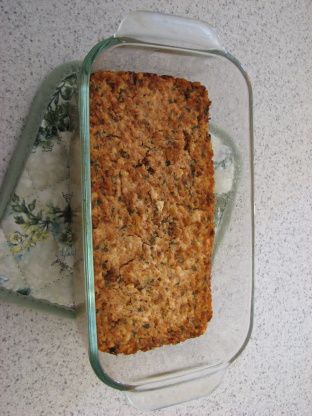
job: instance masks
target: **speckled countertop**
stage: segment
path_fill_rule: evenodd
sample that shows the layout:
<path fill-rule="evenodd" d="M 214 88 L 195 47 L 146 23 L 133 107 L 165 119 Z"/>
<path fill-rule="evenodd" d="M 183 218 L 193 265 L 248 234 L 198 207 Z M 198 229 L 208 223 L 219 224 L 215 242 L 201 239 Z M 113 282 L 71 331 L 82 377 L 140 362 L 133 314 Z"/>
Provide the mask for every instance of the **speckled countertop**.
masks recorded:
<path fill-rule="evenodd" d="M 50 0 L 0 1 L 0 52 L 1 56 L 0 137 L 0 171 L 2 179 L 36 88 L 44 76 L 57 65 L 70 60 L 82 58 L 98 39 L 114 32 L 120 19 L 131 10 L 140 9 L 164 11 L 206 20 L 216 28 L 225 45 L 244 65 L 251 78 L 254 92 L 255 140 L 256 220 L 256 291 L 254 328 L 250 342 L 242 355 L 232 366 L 222 384 L 210 397 L 156 412 L 158 416 L 207 415 L 221 416 L 236 415 L 312 415 L 312 286 L 311 281 L 312 267 L 311 246 L 312 224 L 312 99 L 312 5 L 311 1 L 228 1 L 224 0 L 198 1 L 191 0 L 149 1 L 88 0 L 56 1 Z M 100 383 L 91 369 L 73 320 L 24 308 L 1 300 L 0 309 L 0 414 L 13 416 L 62 415 L 137 415 L 144 414 L 128 406 L 123 396 Z"/>

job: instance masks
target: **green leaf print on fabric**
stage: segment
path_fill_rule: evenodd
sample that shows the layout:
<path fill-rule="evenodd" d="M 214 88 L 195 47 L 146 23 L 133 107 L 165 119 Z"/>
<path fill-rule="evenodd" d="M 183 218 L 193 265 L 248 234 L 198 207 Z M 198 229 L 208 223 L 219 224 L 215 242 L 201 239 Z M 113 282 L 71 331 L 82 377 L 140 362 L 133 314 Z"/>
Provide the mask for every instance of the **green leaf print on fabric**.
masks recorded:
<path fill-rule="evenodd" d="M 33 151 L 40 147 L 44 151 L 51 151 L 55 143 L 60 142 L 60 133 L 68 131 L 73 131 L 73 122 L 74 118 L 70 116 L 72 104 L 71 102 L 76 91 L 77 83 L 77 75 L 73 74 L 65 78 L 61 84 L 56 89 L 47 108 L 47 109 L 40 127 L 34 144 Z"/>
<path fill-rule="evenodd" d="M 36 200 L 33 200 L 29 203 L 14 193 L 10 207 L 13 213 L 18 213 L 14 217 L 15 224 L 20 226 L 20 229 L 10 234 L 8 242 L 10 249 L 13 254 L 19 254 L 35 246 L 38 242 L 46 239 L 51 233 L 56 241 L 66 246 L 71 246 L 72 242 L 72 233 L 71 229 L 72 219 L 72 211 L 70 205 L 70 199 L 67 195 L 63 195 L 66 202 L 65 208 L 62 209 L 52 204 L 48 204 L 42 209 L 36 211 Z"/>
<path fill-rule="evenodd" d="M 229 198 L 229 194 L 222 194 L 220 195 L 216 195 L 216 199 L 215 218 L 215 227 L 217 227 L 220 225 L 224 211 L 228 202 Z"/>

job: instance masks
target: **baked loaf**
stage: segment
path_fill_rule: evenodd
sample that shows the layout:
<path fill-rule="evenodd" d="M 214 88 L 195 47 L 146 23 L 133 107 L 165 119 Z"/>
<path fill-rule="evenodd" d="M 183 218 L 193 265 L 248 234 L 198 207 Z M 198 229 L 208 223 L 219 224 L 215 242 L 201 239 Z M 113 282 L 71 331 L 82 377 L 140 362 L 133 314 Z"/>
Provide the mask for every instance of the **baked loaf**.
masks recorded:
<path fill-rule="evenodd" d="M 210 281 L 214 231 L 214 177 L 211 140 L 208 131 L 208 112 L 210 104 L 206 88 L 199 83 L 173 77 L 142 73 L 101 71 L 93 74 L 90 80 L 90 122 L 93 240 L 97 328 L 99 349 L 104 352 L 131 354 L 140 350 L 144 351 L 167 344 L 175 344 L 192 337 L 203 334 L 212 315 Z"/>

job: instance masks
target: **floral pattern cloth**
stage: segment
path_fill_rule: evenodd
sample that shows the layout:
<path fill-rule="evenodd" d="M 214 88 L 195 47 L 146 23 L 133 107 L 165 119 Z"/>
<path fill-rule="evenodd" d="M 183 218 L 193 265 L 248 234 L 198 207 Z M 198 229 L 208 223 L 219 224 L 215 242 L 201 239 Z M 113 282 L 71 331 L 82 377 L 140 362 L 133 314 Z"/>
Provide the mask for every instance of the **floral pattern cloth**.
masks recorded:
<path fill-rule="evenodd" d="M 38 131 L 32 150 L 1 223 L 0 234 L 0 286 L 5 289 L 62 306 L 69 308 L 74 306 L 72 283 L 72 277 L 75 254 L 72 243 L 72 234 L 71 225 L 72 221 L 69 161 L 69 157 L 71 141 L 76 130 L 76 121 L 77 101 L 76 97 L 77 85 L 77 74 L 72 74 L 64 79 L 56 88 L 49 103 Z"/>
<path fill-rule="evenodd" d="M 0 234 L 0 288 L 39 300 L 43 300 L 62 307 L 75 308 L 73 292 L 73 265 L 81 260 L 76 258 L 72 235 L 72 225 L 73 215 L 71 204 L 74 189 L 70 185 L 70 158 L 71 144 L 77 133 L 77 74 L 74 73 L 66 78 L 56 87 L 39 128 L 32 150 L 1 223 Z M 214 153 L 217 204 L 215 216 L 216 235 L 222 224 L 223 214 L 232 196 L 235 179 L 235 161 L 233 147 L 212 133 Z"/>

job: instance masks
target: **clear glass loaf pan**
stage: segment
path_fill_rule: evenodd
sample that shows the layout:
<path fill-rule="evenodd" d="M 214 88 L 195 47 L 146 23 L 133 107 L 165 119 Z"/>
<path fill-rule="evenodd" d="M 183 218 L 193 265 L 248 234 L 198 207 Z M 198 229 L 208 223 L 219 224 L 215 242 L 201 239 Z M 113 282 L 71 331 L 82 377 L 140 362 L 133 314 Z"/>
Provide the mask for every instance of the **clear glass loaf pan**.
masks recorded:
<path fill-rule="evenodd" d="M 220 383 L 230 363 L 238 357 L 246 345 L 251 334 L 253 305 L 254 241 L 253 199 L 252 93 L 249 80 L 239 62 L 222 47 L 216 35 L 205 23 L 179 17 L 149 12 L 134 12 L 124 19 L 115 35 L 98 43 L 84 59 L 80 76 L 80 96 L 79 100 L 82 165 L 82 208 L 86 325 L 90 362 L 97 376 L 105 383 L 113 388 L 125 391 L 130 402 L 139 409 L 156 409 L 207 395 Z M 142 71 L 181 77 L 194 81 L 199 81 L 207 87 L 212 104 L 210 116 L 212 133 L 225 143 L 231 141 L 236 172 L 235 187 L 230 203 L 231 207 L 224 215 L 223 224 L 217 234 L 212 276 L 213 316 L 204 335 L 173 346 L 166 346 L 128 356 L 103 353 L 98 350 L 97 339 L 93 268 L 91 202 L 89 118 L 89 78 L 91 73 L 102 69 L 109 70 Z"/>

